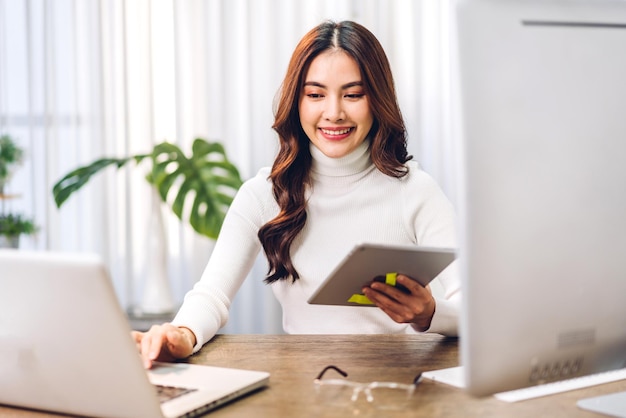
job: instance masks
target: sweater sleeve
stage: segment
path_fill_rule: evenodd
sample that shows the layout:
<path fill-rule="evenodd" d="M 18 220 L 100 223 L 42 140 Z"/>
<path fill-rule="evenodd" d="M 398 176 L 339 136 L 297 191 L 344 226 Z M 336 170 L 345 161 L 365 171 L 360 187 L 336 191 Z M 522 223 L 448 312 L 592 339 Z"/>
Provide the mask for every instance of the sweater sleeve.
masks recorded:
<path fill-rule="evenodd" d="M 458 336 L 458 326 L 461 298 L 461 294 L 460 291 L 447 298 L 436 298 L 436 308 L 430 328 L 425 332 L 430 333 L 436 333 L 454 337 Z"/>
<path fill-rule="evenodd" d="M 459 315 L 461 307 L 461 291 L 459 283 L 459 277 L 457 269 L 456 260 L 438 276 L 436 280 L 440 280 L 444 288 L 444 293 L 443 297 L 439 297 L 435 296 L 435 312 L 430 325 L 429 329 L 423 332 L 430 333 L 437 333 L 443 335 L 455 337 L 458 336 L 458 329 Z"/>
<path fill-rule="evenodd" d="M 262 171 L 254 178 L 248 181 L 241 187 L 229 209 L 210 258 L 200 279 L 185 296 L 181 307 L 172 322 L 173 325 L 186 327 L 192 330 L 198 340 L 193 352 L 196 352 L 218 332 L 227 322 L 232 301 L 251 269 L 261 246 L 257 236 L 258 229 L 264 218 L 264 212 L 268 210 L 267 199 L 267 174 Z"/>
<path fill-rule="evenodd" d="M 451 248 L 456 249 L 458 245 L 456 228 L 457 222 L 453 206 L 435 181 L 429 175 L 418 168 L 412 167 L 414 177 L 406 194 L 409 224 L 415 235 L 416 243 L 421 246 Z M 435 333 L 450 336 L 458 336 L 458 326 L 461 303 L 461 293 L 460 276 L 456 260 L 442 272 L 435 280 L 439 282 L 444 291 L 442 296 L 435 296 L 436 308 L 429 329 L 424 332 Z"/>

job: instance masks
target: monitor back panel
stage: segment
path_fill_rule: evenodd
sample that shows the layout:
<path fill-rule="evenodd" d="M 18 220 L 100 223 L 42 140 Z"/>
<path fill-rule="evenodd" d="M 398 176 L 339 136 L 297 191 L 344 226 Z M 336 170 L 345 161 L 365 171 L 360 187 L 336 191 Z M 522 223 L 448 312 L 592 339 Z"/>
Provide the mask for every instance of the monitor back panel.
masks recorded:
<path fill-rule="evenodd" d="M 476 394 L 492 393 L 624 365 L 626 354 L 626 302 L 626 77 L 626 1 L 479 0 L 457 2 L 458 77 L 460 160 L 462 240 L 459 256 L 463 277 L 464 304 L 461 327 L 461 354 L 470 391 Z"/>

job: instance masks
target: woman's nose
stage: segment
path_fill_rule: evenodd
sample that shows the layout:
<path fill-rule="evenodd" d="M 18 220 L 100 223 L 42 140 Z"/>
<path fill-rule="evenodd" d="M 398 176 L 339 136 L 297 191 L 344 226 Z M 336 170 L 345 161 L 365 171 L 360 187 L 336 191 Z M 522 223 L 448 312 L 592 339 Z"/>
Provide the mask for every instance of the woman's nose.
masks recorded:
<path fill-rule="evenodd" d="M 324 113 L 324 119 L 332 122 L 336 121 L 340 121 L 345 119 L 345 113 L 342 104 L 341 98 L 328 98 L 325 104 Z"/>

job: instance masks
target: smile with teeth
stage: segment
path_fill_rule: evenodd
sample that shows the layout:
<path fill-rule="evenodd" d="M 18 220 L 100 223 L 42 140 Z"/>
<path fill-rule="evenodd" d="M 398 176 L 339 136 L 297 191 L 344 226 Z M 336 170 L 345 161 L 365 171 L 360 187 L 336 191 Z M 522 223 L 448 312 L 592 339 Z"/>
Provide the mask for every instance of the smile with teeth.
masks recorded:
<path fill-rule="evenodd" d="M 353 128 L 348 128 L 337 130 L 330 130 L 322 128 L 321 127 L 321 131 L 326 135 L 343 135 L 349 133 L 352 129 Z"/>

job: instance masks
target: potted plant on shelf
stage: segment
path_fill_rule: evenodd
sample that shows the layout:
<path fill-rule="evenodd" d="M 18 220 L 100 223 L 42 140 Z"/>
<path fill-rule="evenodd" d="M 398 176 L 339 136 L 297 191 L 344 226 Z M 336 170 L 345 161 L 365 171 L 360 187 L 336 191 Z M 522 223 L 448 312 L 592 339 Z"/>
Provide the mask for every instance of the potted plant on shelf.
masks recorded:
<path fill-rule="evenodd" d="M 19 248 L 19 239 L 22 234 L 30 235 L 36 232 L 37 228 L 32 220 L 20 214 L 0 214 L 0 248 Z"/>
<path fill-rule="evenodd" d="M 19 239 L 22 234 L 30 235 L 36 232 L 37 228 L 33 220 L 20 214 L 5 213 L 5 201 L 11 199 L 17 198 L 19 196 L 6 193 L 6 187 L 15 169 L 22 164 L 24 154 L 23 150 L 10 135 L 4 135 L 0 136 L 0 240 L 0 248 L 19 248 Z"/>

